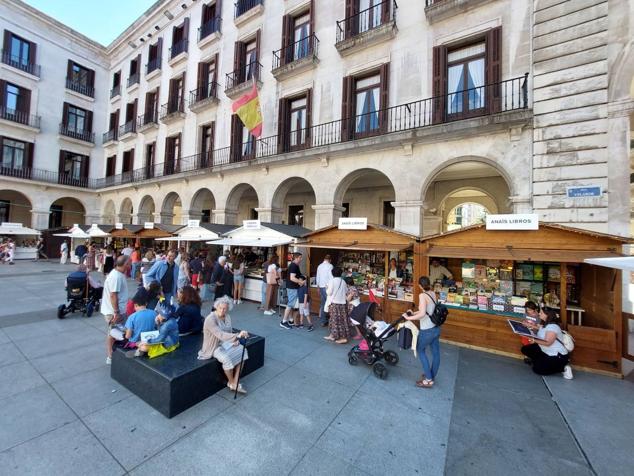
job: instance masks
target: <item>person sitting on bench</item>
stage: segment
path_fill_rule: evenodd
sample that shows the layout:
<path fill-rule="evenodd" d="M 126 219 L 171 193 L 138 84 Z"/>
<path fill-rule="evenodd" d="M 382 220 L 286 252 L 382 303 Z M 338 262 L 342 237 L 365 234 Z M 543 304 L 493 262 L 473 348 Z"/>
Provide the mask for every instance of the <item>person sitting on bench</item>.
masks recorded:
<path fill-rule="evenodd" d="M 147 343 L 142 343 L 138 346 L 138 350 L 135 356 L 140 356 L 141 352 L 146 353 L 150 359 L 172 352 L 178 348 L 179 344 L 179 337 L 178 324 L 174 312 L 175 310 L 173 306 L 163 301 L 159 306 L 157 310 L 158 313 L 155 320 L 159 333 L 158 337 L 147 339 Z"/>
<path fill-rule="evenodd" d="M 155 330 L 156 312 L 152 309 L 147 309 L 148 291 L 144 288 L 140 286 L 132 299 L 134 308 L 134 312 L 130 314 L 125 323 L 125 337 L 128 341 L 127 348 L 136 348 L 141 338 L 141 333 Z"/>
<path fill-rule="evenodd" d="M 205 320 L 203 328 L 203 345 L 198 354 L 198 360 L 206 360 L 214 357 L 222 366 L 228 381 L 227 386 L 234 392 L 237 384 L 237 391 L 242 394 L 246 394 L 246 391 L 238 381 L 243 361 L 248 359 L 248 353 L 239 342 L 239 338 L 248 338 L 249 334 L 245 331 L 233 332 L 230 316 L 228 312 L 232 306 L 232 300 L 227 296 L 223 296 L 214 302 L 215 311 L 210 313 Z"/>

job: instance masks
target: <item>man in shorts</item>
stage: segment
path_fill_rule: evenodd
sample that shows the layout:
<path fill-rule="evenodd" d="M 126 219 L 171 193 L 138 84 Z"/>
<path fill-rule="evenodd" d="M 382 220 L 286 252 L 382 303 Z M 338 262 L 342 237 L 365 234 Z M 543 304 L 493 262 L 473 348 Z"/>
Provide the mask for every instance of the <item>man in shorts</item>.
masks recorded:
<path fill-rule="evenodd" d="M 103 316 L 109 329 L 106 337 L 106 364 L 111 364 L 112 350 L 115 340 L 110 334 L 110 330 L 118 324 L 123 324 L 125 321 L 125 311 L 128 299 L 128 290 L 126 274 L 129 268 L 129 256 L 122 255 L 117 258 L 115 263 L 115 267 L 108 275 L 104 283 L 102 299 L 100 309 Z"/>
<path fill-rule="evenodd" d="M 298 301 L 298 289 L 305 284 L 305 280 L 300 279 L 301 275 L 299 265 L 302 259 L 302 253 L 293 253 L 292 257 L 293 257 L 292 261 L 288 268 L 286 281 L 287 297 L 287 305 L 284 314 L 283 319 L 280 323 L 280 327 L 287 329 L 292 329 L 292 327 L 288 321 L 294 310 L 294 308 Z"/>

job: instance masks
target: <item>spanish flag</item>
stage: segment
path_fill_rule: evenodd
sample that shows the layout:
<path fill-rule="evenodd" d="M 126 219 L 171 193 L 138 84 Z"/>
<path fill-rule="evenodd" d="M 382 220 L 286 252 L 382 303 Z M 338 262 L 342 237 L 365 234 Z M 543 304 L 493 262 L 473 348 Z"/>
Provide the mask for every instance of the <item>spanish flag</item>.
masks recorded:
<path fill-rule="evenodd" d="M 262 124 L 263 122 L 258 93 L 255 82 L 254 82 L 251 91 L 238 99 L 232 104 L 233 113 L 237 114 L 243 124 L 250 132 L 254 137 L 260 137 L 262 130 Z"/>

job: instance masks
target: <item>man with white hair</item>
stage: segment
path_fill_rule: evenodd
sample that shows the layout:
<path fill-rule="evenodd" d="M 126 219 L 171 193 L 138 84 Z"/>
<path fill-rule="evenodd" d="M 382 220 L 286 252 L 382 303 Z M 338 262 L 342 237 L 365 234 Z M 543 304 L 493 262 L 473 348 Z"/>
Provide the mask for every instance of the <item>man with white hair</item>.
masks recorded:
<path fill-rule="evenodd" d="M 106 335 L 106 364 L 111 364 L 112 350 L 114 339 L 110 334 L 110 330 L 118 324 L 123 324 L 126 318 L 125 311 L 128 298 L 128 288 L 127 284 L 126 273 L 129 267 L 129 257 L 122 255 L 117 258 L 114 269 L 108 275 L 104 283 L 103 292 L 100 308 L 100 310 L 108 326 L 108 332 Z"/>
<path fill-rule="evenodd" d="M 220 255 L 218 259 L 213 268 L 211 276 L 210 281 L 215 287 L 215 292 L 212 301 L 216 300 L 223 296 L 228 295 L 224 287 L 224 282 L 223 282 L 225 270 L 225 266 L 227 259 L 224 255 Z"/>

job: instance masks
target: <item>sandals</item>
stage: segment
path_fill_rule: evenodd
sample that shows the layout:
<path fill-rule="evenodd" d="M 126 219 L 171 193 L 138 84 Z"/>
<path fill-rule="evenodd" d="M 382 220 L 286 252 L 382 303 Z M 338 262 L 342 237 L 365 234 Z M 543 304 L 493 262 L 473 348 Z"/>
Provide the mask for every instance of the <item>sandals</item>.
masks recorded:
<path fill-rule="evenodd" d="M 330 336 L 324 336 L 323 338 L 326 340 L 331 341 L 335 341 L 334 337 Z"/>
<path fill-rule="evenodd" d="M 247 392 L 242 385 L 243 384 L 238 384 L 237 393 L 244 394 L 248 393 Z M 227 387 L 229 388 L 231 392 L 235 392 L 236 390 L 236 388 L 228 383 L 227 382 Z"/>
<path fill-rule="evenodd" d="M 429 388 L 433 387 L 435 381 L 427 379 L 423 379 L 422 381 L 418 381 L 416 382 L 416 386 L 420 388 Z"/>
<path fill-rule="evenodd" d="M 425 374 L 421 374 L 421 378 L 414 383 L 418 384 L 421 383 L 425 380 Z"/>
<path fill-rule="evenodd" d="M 345 344 L 349 341 L 348 340 L 344 338 L 342 339 L 335 340 L 335 343 L 338 344 Z"/>

